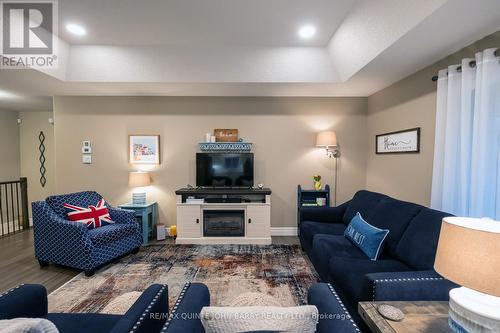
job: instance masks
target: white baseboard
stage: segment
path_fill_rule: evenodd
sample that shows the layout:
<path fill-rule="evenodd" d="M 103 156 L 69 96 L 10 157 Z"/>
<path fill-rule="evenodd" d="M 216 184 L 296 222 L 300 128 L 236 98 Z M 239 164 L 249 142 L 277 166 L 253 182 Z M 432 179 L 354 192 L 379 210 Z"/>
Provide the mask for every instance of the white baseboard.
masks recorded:
<path fill-rule="evenodd" d="M 271 236 L 297 236 L 297 227 L 271 227 Z"/>

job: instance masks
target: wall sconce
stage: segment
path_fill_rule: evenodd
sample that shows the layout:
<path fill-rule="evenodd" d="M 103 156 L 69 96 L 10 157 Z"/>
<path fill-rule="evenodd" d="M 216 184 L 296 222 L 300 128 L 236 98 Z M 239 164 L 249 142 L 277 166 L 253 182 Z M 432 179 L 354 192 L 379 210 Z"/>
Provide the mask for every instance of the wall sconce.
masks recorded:
<path fill-rule="evenodd" d="M 324 131 L 318 133 L 316 139 L 316 147 L 323 148 L 326 150 L 326 153 L 329 158 L 336 158 L 340 157 L 340 149 L 338 145 L 337 140 L 336 133 L 333 131 Z"/>
<path fill-rule="evenodd" d="M 337 137 L 335 131 L 324 131 L 318 133 L 316 139 L 316 147 L 323 148 L 326 150 L 327 157 L 331 159 L 331 157 L 335 159 L 334 184 L 334 205 L 337 206 L 337 189 L 338 167 L 338 159 L 340 156 L 340 148 L 337 141 Z"/>

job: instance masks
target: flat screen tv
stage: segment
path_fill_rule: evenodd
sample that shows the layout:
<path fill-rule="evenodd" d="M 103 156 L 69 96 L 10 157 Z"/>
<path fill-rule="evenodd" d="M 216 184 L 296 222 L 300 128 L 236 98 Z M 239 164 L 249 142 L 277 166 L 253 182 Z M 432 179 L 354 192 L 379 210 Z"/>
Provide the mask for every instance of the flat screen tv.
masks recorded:
<path fill-rule="evenodd" d="M 254 185 L 254 178 L 253 153 L 197 153 L 196 158 L 196 185 L 202 187 L 250 187 Z"/>

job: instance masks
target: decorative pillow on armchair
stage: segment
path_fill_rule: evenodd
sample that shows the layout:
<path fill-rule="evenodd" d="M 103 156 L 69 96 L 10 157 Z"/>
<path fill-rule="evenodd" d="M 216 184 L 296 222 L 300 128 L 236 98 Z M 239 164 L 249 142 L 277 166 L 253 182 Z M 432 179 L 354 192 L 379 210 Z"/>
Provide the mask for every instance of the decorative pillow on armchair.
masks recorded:
<path fill-rule="evenodd" d="M 96 206 L 91 205 L 88 207 L 81 207 L 65 203 L 64 207 L 67 213 L 68 220 L 79 223 L 82 223 L 86 225 L 88 229 L 92 229 L 107 225 L 114 223 L 111 219 L 109 212 L 104 199 L 101 199 Z"/>
<path fill-rule="evenodd" d="M 259 306 L 237 307 L 203 307 L 200 315 L 202 323 L 206 333 L 223 333 L 246 332 L 256 332 L 263 331 L 295 333 L 311 333 L 315 332 L 318 319 L 318 310 L 316 306 L 308 305 L 303 306 L 291 307 L 263 307 Z"/>
<path fill-rule="evenodd" d="M 347 238 L 356 246 L 360 249 L 372 260 L 377 260 L 383 248 L 387 236 L 390 230 L 380 229 L 372 225 L 365 221 L 359 212 L 352 218 L 350 223 L 345 230 L 344 235 Z"/>

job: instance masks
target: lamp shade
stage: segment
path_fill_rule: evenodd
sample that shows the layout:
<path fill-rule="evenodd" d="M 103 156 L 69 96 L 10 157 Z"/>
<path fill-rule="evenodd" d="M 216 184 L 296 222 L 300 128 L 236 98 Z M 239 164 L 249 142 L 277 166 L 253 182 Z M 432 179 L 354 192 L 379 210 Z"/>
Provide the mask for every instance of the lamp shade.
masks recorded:
<path fill-rule="evenodd" d="M 139 172 L 130 172 L 129 175 L 129 186 L 132 187 L 143 187 L 151 185 L 151 180 L 149 172 L 143 172 L 137 171 Z"/>
<path fill-rule="evenodd" d="M 453 217 L 447 217 L 443 219 L 434 266 L 435 270 L 444 277 L 464 287 L 494 296 L 500 297 L 500 284 L 498 279 L 500 272 L 500 222 L 492 220 L 484 219 Z"/>
<path fill-rule="evenodd" d="M 316 146 L 319 147 L 333 147 L 337 146 L 337 140 L 336 133 L 333 131 L 324 131 L 318 133 L 316 139 Z"/>

